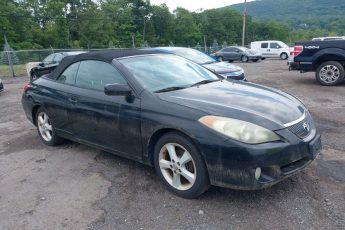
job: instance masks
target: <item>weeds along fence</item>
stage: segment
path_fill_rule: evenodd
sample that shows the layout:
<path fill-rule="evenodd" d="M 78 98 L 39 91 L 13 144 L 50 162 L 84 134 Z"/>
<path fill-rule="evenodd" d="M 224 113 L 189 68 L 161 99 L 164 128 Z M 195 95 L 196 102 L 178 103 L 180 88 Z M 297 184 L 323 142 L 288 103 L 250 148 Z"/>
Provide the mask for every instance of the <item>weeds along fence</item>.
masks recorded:
<path fill-rule="evenodd" d="M 50 48 L 52 49 L 27 50 L 9 50 L 0 52 L 0 77 L 6 77 L 27 76 L 27 64 L 30 63 L 32 67 L 36 65 L 40 62 L 46 57 L 53 53 L 63 52 L 82 51 L 86 51 L 90 52 L 95 51 L 117 49 L 115 48 L 111 48 L 89 49 L 56 49 Z M 208 46 L 206 47 L 202 44 L 197 43 L 194 47 L 190 47 L 205 53 L 208 54 L 218 51 L 218 50 L 227 46 L 227 44 L 218 45 L 217 43 L 212 44 L 212 46 Z M 175 46 L 171 43 L 164 46 Z M 151 46 L 146 46 L 141 48 L 148 48 Z"/>

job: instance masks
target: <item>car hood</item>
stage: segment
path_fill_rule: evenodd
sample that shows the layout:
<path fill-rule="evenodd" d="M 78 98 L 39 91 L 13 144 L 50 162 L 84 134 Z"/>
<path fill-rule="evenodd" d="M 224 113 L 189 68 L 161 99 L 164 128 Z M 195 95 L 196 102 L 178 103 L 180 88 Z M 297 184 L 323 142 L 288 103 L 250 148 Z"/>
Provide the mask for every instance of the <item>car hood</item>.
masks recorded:
<path fill-rule="evenodd" d="M 204 64 L 203 66 L 208 69 L 214 72 L 222 74 L 223 73 L 227 73 L 243 71 L 244 70 L 240 67 L 229 63 L 223 62 L 217 62 L 209 64 Z"/>
<path fill-rule="evenodd" d="M 264 127 L 273 130 L 285 128 L 285 124 L 292 122 L 300 118 L 304 114 L 306 109 L 301 102 L 294 97 L 284 92 L 252 83 L 222 81 L 212 83 L 170 92 L 158 94 L 161 100 L 163 100 L 202 111 L 206 115 L 211 115 L 227 117 L 247 121 Z"/>

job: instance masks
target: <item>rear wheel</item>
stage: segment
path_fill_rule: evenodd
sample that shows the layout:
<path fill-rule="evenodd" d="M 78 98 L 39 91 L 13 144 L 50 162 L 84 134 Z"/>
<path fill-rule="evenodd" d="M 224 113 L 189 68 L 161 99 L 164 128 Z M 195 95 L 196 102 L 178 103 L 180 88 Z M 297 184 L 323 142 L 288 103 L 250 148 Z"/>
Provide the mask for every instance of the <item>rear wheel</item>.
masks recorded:
<path fill-rule="evenodd" d="M 248 62 L 249 61 L 248 57 L 244 55 L 244 56 L 241 57 L 241 61 L 244 62 Z"/>
<path fill-rule="evenodd" d="M 162 181 L 170 191 L 184 198 L 194 198 L 205 192 L 209 187 L 209 178 L 205 164 L 198 150 L 188 139 L 188 138 L 178 133 L 173 132 L 165 135 L 157 142 L 154 152 L 154 163 L 156 171 Z"/>
<path fill-rule="evenodd" d="M 59 144 L 63 142 L 63 139 L 56 135 L 53 125 L 53 124 L 48 114 L 43 108 L 39 108 L 36 114 L 36 118 L 37 126 L 38 133 L 44 143 L 49 146 L 54 146 Z"/>
<path fill-rule="evenodd" d="M 281 59 L 283 60 L 287 60 L 288 59 L 288 55 L 286 53 L 282 53 L 280 56 Z"/>
<path fill-rule="evenodd" d="M 323 63 L 318 67 L 316 74 L 316 80 L 322 85 L 328 86 L 332 86 L 336 85 L 340 83 L 344 80 L 344 67 L 338 62 L 334 61 L 331 61 Z"/>

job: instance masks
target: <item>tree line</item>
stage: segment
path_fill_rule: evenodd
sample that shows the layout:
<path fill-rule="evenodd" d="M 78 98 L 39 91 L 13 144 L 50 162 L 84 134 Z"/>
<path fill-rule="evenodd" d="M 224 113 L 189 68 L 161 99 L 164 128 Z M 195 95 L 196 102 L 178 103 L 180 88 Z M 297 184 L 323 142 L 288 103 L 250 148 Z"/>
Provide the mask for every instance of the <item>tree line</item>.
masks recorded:
<path fill-rule="evenodd" d="M 208 47 L 215 43 L 220 44 L 240 44 L 242 33 L 242 12 L 227 7 L 223 8 L 206 10 L 198 12 L 191 12 L 183 8 L 177 8 L 171 13 L 166 4 L 158 5 L 152 5 L 149 0 L 21 0 L 0 0 L 0 27 L 2 34 L 6 34 L 8 41 L 13 49 L 68 48 L 109 48 L 153 46 L 165 46 L 169 45 L 193 47 L 197 44 L 204 46 L 204 38 Z M 256 40 L 280 40 L 291 43 L 300 38 L 308 39 L 316 35 L 303 29 L 293 30 L 285 23 L 276 21 L 256 21 L 249 17 L 247 17 L 247 26 L 246 43 Z M 4 45 L 4 36 L 0 36 L 0 42 Z"/>

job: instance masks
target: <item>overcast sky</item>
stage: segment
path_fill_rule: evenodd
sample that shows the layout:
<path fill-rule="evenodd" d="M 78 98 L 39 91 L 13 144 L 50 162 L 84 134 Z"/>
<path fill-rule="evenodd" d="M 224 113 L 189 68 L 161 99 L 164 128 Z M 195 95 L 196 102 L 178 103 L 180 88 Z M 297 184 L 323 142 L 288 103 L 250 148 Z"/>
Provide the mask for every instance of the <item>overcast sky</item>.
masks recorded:
<path fill-rule="evenodd" d="M 242 3 L 245 1 L 243 0 L 150 0 L 151 4 L 158 5 L 163 4 L 161 3 L 166 3 L 170 10 L 171 11 L 172 11 L 178 7 L 182 7 L 187 9 L 191 11 L 195 11 L 202 8 L 203 9 L 209 9 L 222 7 L 238 3 Z M 250 1 L 252 0 L 247 0 Z"/>

